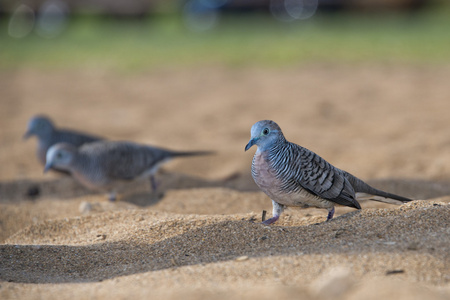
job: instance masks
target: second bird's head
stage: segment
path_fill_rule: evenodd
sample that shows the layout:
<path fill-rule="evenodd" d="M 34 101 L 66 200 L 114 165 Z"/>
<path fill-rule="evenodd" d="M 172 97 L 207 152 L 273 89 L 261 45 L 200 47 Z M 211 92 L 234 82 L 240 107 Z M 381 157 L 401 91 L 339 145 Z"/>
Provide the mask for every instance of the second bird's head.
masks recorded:
<path fill-rule="evenodd" d="M 49 148 L 46 154 L 46 163 L 44 169 L 44 173 L 48 171 L 49 169 L 54 168 L 62 170 L 67 170 L 68 172 L 75 156 L 77 150 L 75 146 L 69 144 L 63 143 L 58 143 Z"/>
<path fill-rule="evenodd" d="M 268 120 L 263 120 L 254 124 L 251 129 L 251 136 L 250 140 L 246 146 L 245 151 L 249 150 L 253 145 L 257 145 L 259 150 L 262 151 L 272 146 L 273 143 L 278 142 L 281 136 L 282 139 L 283 134 L 280 128 L 274 121 Z"/>
<path fill-rule="evenodd" d="M 54 130 L 54 126 L 52 122 L 49 118 L 44 116 L 39 115 L 32 118 L 31 118 L 28 124 L 26 133 L 24 134 L 23 138 L 26 139 L 30 137 L 35 135 L 36 137 L 44 139 L 49 138 Z"/>

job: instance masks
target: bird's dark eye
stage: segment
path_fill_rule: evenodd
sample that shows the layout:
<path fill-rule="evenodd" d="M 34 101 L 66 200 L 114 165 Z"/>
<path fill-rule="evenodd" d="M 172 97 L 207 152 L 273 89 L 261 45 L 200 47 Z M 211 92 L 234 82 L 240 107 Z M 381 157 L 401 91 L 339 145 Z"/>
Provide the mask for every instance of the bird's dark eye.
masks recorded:
<path fill-rule="evenodd" d="M 262 133 L 264 134 L 262 135 L 266 135 L 269 134 L 269 130 L 270 129 L 266 128 L 264 129 L 263 129 Z"/>
<path fill-rule="evenodd" d="M 56 157 L 59 159 L 61 159 L 63 157 L 62 153 L 57 153 Z"/>

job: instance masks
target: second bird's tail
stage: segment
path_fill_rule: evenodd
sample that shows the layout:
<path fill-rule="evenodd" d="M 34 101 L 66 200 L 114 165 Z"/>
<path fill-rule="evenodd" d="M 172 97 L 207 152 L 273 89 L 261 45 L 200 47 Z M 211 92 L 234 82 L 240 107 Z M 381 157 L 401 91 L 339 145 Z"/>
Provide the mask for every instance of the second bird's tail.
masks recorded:
<path fill-rule="evenodd" d="M 182 157 L 195 156 L 208 155 L 212 155 L 216 153 L 213 151 L 172 151 L 170 156 L 173 157 Z"/>

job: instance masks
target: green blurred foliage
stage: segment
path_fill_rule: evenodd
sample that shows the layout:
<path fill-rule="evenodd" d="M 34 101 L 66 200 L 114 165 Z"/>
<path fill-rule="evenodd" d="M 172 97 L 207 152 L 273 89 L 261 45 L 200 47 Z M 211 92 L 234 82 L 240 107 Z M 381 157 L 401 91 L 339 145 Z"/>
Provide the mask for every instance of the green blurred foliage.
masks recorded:
<path fill-rule="evenodd" d="M 41 37 L 34 32 L 24 38 L 16 39 L 9 36 L 7 30 L 8 18 L 1 19 L 0 24 L 0 69 L 10 69 L 26 67 L 49 68 L 107 68 L 138 71 L 151 68 L 202 65 L 255 66 L 278 67 L 294 66 L 306 63 L 349 63 L 372 62 L 441 64 L 450 62 L 450 22 L 448 6 L 443 6 L 435 9 L 411 13 L 374 14 L 348 13 L 318 13 L 312 19 L 287 23 L 279 22 L 267 15 L 223 15 L 217 27 L 203 32 L 193 32 L 185 27 L 179 15 L 170 15 L 164 14 L 137 19 L 118 19 L 94 16 L 77 16 L 71 18 L 63 34 L 51 39 Z"/>

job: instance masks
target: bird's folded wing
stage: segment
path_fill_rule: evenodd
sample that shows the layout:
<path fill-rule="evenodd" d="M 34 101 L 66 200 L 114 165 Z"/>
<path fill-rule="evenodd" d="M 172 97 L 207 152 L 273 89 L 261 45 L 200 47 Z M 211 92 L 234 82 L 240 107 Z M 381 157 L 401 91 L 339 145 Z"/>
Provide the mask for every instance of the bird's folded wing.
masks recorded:
<path fill-rule="evenodd" d="M 322 158 L 316 154 L 306 149 L 302 149 L 304 153 L 299 160 L 292 162 L 300 165 L 298 169 L 301 170 L 301 176 L 297 182 L 302 188 L 317 196 L 342 205 L 358 208 L 360 208 L 359 204 L 355 199 L 355 191 L 350 183 L 344 175 L 343 171 L 336 168 L 327 162 Z"/>
<path fill-rule="evenodd" d="M 102 159 L 102 163 L 105 167 L 106 174 L 109 178 L 119 180 L 131 180 L 141 175 L 154 166 L 155 160 L 152 151 L 148 151 L 145 147 L 129 143 L 115 143 L 114 145 L 110 146 Z"/>

